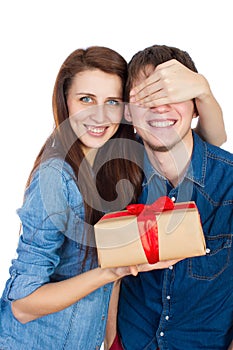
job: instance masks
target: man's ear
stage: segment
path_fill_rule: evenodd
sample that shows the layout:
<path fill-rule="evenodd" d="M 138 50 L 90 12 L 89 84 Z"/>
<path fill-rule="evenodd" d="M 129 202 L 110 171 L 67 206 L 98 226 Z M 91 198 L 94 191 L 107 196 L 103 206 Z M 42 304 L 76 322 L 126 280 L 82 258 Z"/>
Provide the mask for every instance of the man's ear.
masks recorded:
<path fill-rule="evenodd" d="M 129 105 L 125 105 L 124 114 L 125 119 L 129 122 L 132 122 L 132 119 L 129 107 Z"/>
<path fill-rule="evenodd" d="M 199 116 L 198 111 L 196 105 L 195 99 L 192 101 L 194 102 L 194 106 L 193 119 Z"/>

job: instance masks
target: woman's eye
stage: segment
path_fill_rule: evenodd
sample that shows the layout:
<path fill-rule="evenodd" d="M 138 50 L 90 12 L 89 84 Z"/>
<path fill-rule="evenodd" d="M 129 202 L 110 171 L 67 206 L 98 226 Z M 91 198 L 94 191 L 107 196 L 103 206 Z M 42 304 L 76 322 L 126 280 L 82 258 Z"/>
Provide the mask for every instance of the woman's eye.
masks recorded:
<path fill-rule="evenodd" d="M 92 102 L 92 98 L 88 96 L 83 96 L 85 97 L 81 97 L 80 100 L 85 103 L 88 103 Z"/>
<path fill-rule="evenodd" d="M 116 100 L 111 100 L 107 101 L 107 104 L 110 105 L 114 106 L 119 105 L 120 102 Z"/>

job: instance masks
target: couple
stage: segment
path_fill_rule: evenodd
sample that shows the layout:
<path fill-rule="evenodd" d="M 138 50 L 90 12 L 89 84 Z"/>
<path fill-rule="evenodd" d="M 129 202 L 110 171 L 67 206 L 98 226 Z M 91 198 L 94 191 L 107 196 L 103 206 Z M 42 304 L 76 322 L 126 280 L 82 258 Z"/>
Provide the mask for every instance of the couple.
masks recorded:
<path fill-rule="evenodd" d="M 56 128 L 42 148 L 35 162 L 26 187 L 23 205 L 17 212 L 23 225 L 17 249 L 17 258 L 12 261 L 10 276 L 2 295 L 0 308 L 0 349 L 99 349 L 103 341 L 110 302 L 109 323 L 107 329 L 111 330 L 118 298 L 117 288 L 113 289 L 113 283 L 121 280 L 121 287 L 118 311 L 118 333 L 124 349 L 221 349 L 227 349 L 232 339 L 233 329 L 232 224 L 232 154 L 204 142 L 191 129 L 191 120 L 199 113 L 199 120 L 195 132 L 211 143 L 220 144 L 226 139 L 221 111 L 210 90 L 206 79 L 198 73 L 189 55 L 179 49 L 165 46 L 154 46 L 137 53 L 127 67 L 125 60 L 113 50 L 100 47 L 76 50 L 63 63 L 56 79 L 53 96 L 53 109 Z M 129 203 L 141 202 L 150 203 L 162 195 L 167 195 L 177 201 L 195 200 L 200 212 L 209 251 L 206 257 L 164 262 L 148 265 L 101 269 L 98 264 L 93 232 L 93 226 L 107 210 L 121 210 Z M 142 139 L 146 150 L 143 159 L 137 152 L 141 145 L 138 135 Z M 131 99 L 123 120 L 124 95 Z M 107 331 L 108 348 L 113 340 L 112 334 Z M 116 149 L 119 156 L 111 159 Z M 103 163 L 103 156 L 110 160 Z"/>

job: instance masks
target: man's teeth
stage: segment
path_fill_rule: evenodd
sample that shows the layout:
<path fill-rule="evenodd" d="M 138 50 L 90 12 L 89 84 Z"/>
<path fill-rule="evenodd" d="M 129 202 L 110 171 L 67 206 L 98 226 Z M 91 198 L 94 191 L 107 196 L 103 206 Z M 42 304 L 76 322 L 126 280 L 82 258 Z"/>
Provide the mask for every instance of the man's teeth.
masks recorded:
<path fill-rule="evenodd" d="M 159 127 L 161 128 L 171 126 L 175 124 L 175 121 L 167 120 L 163 121 L 150 121 L 149 124 L 150 126 L 155 127 Z"/>
<path fill-rule="evenodd" d="M 105 127 L 101 127 L 87 126 L 87 129 L 92 132 L 95 133 L 103 133 L 105 131 Z"/>

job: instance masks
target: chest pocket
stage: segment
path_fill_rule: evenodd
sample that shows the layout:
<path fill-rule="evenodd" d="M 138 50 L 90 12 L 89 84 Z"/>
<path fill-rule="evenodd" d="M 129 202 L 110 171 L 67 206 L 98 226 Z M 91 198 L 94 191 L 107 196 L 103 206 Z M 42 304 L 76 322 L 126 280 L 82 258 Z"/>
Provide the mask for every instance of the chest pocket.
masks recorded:
<path fill-rule="evenodd" d="M 211 280 L 217 277 L 228 267 L 230 263 L 230 259 L 232 243 L 232 234 L 221 234 L 214 236 L 206 236 L 206 242 L 207 252 L 206 256 L 203 256 L 195 258 L 189 259 L 189 275 L 194 278 L 198 279 L 207 280 Z"/>

